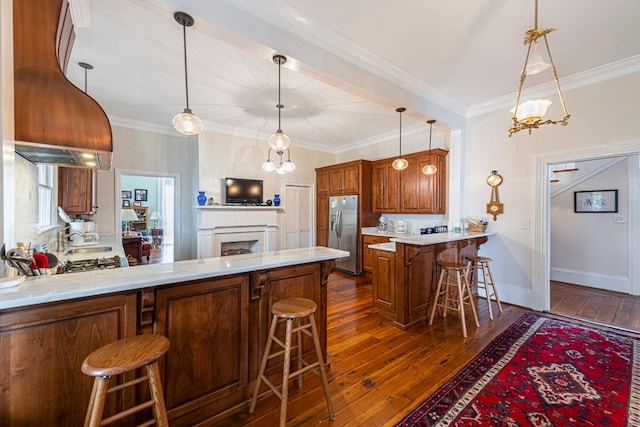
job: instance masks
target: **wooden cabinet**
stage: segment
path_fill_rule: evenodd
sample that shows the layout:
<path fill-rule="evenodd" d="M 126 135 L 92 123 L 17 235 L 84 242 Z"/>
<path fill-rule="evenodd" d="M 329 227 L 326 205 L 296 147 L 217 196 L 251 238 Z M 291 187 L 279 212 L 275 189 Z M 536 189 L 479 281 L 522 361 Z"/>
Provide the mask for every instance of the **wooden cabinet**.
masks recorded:
<path fill-rule="evenodd" d="M 373 250 L 369 248 L 369 245 L 374 244 L 381 243 L 385 243 L 389 241 L 389 237 L 368 235 L 362 235 L 362 270 L 365 275 L 370 276 L 374 269 L 373 266 L 374 265 Z"/>
<path fill-rule="evenodd" d="M 106 296 L 6 310 L 0 313 L 0 389 L 0 426 L 33 426 L 40 425 L 79 426 L 83 424 L 93 384 L 93 378 L 82 373 L 80 368 L 83 360 L 93 351 L 110 342 L 136 334 L 136 292 L 130 292 Z M 107 410 L 113 410 L 116 403 L 115 396 L 107 401 Z"/>
<path fill-rule="evenodd" d="M 329 191 L 330 195 L 355 194 L 360 194 L 360 164 L 351 162 L 346 164 L 340 165 L 336 167 L 332 167 L 329 171 L 328 175 L 329 181 Z"/>
<path fill-rule="evenodd" d="M 124 207 L 121 209 L 128 209 L 133 210 L 136 214 L 139 220 L 137 221 L 131 221 L 131 230 L 134 231 L 148 230 L 148 207 L 144 206 L 145 207 Z"/>
<path fill-rule="evenodd" d="M 244 390 L 248 385 L 249 323 L 249 281 L 247 275 L 183 284 L 157 290 L 156 295 L 155 325 L 154 332 L 166 336 L 172 343 L 162 366 L 162 377 L 166 405 L 171 426 L 191 426 L 226 407 L 240 404 L 245 397 Z"/>
<path fill-rule="evenodd" d="M 327 195 L 317 197 L 316 212 L 316 245 L 321 246 L 328 246 L 329 218 L 329 198 L 330 197 Z"/>
<path fill-rule="evenodd" d="M 63 167 L 58 167 L 58 202 L 68 215 L 85 215 L 94 213 L 97 207 L 94 203 L 95 197 L 94 191 L 96 183 L 95 180 L 95 170 L 85 168 Z"/>
<path fill-rule="evenodd" d="M 385 317 L 393 319 L 396 317 L 397 306 L 396 305 L 396 294 L 395 253 L 387 251 L 372 249 L 373 269 L 373 273 L 372 282 L 374 303 L 378 309 Z"/>
<path fill-rule="evenodd" d="M 378 213 L 399 212 L 399 194 L 400 172 L 392 168 L 391 162 L 386 159 L 378 161 L 372 163 L 372 207 L 373 211 Z"/>
<path fill-rule="evenodd" d="M 446 161 L 447 151 L 440 149 L 410 154 L 403 156 L 409 164 L 405 170 L 399 171 L 394 170 L 391 165 L 394 158 L 379 160 L 373 163 L 373 186 L 372 190 L 373 212 L 382 213 L 446 214 Z M 439 169 L 436 174 L 430 176 L 422 174 L 422 169 L 429 161 Z"/>
<path fill-rule="evenodd" d="M 329 181 L 329 170 L 325 168 L 326 169 L 316 170 L 316 192 L 317 196 L 329 196 L 330 192 Z"/>

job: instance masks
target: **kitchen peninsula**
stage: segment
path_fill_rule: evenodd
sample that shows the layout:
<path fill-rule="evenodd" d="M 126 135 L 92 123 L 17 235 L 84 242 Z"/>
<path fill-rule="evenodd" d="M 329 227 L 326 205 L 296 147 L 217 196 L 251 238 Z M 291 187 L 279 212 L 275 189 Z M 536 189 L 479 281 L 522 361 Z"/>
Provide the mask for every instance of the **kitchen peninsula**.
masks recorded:
<path fill-rule="evenodd" d="M 426 235 L 405 235 L 370 232 L 362 233 L 388 241 L 368 245 L 373 284 L 373 300 L 380 314 L 393 321 L 395 325 L 402 329 L 406 329 L 426 319 L 428 309 L 433 301 L 439 275 L 438 262 L 451 262 L 466 263 L 466 256 L 476 255 L 479 247 L 488 240 L 488 236 L 495 234 L 490 232 L 478 233 L 441 233 Z"/>
<path fill-rule="evenodd" d="M 93 380 L 79 371 L 82 360 L 95 349 L 115 340 L 142 333 L 156 333 L 168 337 L 172 346 L 163 360 L 161 371 L 169 419 L 172 426 L 190 426 L 244 409 L 251 396 L 252 385 L 258 371 L 258 362 L 267 340 L 271 304 L 280 299 L 299 296 L 312 299 L 318 304 L 317 321 L 321 344 L 326 357 L 326 281 L 337 259 L 349 255 L 345 252 L 321 247 L 177 262 L 173 263 L 29 278 L 17 287 L 0 290 L 0 337 L 1 357 L 0 425 L 82 425 Z M 312 351 L 311 341 L 303 341 L 303 351 Z M 108 402 L 107 408 L 120 404 L 114 399 Z M 135 396 L 125 396 L 130 401 Z"/>

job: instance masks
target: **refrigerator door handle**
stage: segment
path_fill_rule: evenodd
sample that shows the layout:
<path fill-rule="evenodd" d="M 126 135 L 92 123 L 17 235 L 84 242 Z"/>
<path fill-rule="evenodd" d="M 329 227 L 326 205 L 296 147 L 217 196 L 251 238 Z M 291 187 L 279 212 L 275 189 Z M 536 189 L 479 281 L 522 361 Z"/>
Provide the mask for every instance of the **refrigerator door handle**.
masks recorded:
<path fill-rule="evenodd" d="M 340 238 L 342 237 L 342 209 L 338 209 L 338 211 L 336 217 L 336 226 L 335 226 L 337 237 Z"/>

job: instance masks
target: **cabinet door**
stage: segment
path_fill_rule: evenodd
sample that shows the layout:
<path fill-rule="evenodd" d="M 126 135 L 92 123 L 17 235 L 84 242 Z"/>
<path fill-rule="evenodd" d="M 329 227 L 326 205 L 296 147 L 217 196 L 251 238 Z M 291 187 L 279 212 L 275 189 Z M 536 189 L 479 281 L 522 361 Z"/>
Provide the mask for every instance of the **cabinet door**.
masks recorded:
<path fill-rule="evenodd" d="M 329 182 L 329 172 L 326 170 L 316 171 L 316 190 L 317 196 L 322 196 L 320 195 L 328 196 L 330 191 Z"/>
<path fill-rule="evenodd" d="M 76 168 L 58 167 L 58 198 L 60 206 L 69 214 L 75 215 L 78 214 L 89 214 L 93 212 L 93 178 L 94 170 L 85 168 Z"/>
<path fill-rule="evenodd" d="M 363 267 L 363 271 L 371 273 L 373 270 L 373 258 L 374 250 L 369 248 L 369 245 L 379 243 L 384 243 L 389 241 L 388 237 L 365 235 L 362 236 L 363 246 L 362 251 Z"/>
<path fill-rule="evenodd" d="M 172 426 L 193 425 L 216 410 L 216 401 L 221 399 L 242 401 L 244 389 L 248 382 L 248 342 L 249 281 L 247 274 L 233 277 L 191 283 L 157 290 L 156 295 L 156 313 L 155 332 L 165 336 L 171 341 L 171 346 L 165 357 L 162 376 L 169 419 Z"/>
<path fill-rule="evenodd" d="M 430 159 L 428 156 L 421 157 L 418 161 L 417 197 L 418 203 L 417 207 L 418 213 L 444 214 L 446 210 L 446 158 L 439 155 L 432 155 Z M 433 175 L 424 175 L 421 171 L 423 166 L 427 165 L 430 162 L 437 167 L 437 172 Z"/>
<path fill-rule="evenodd" d="M 392 167 L 390 162 L 384 160 L 373 164 L 372 169 L 372 199 L 373 205 L 372 210 L 377 213 L 394 212 L 399 212 L 399 195 L 400 173 Z"/>
<path fill-rule="evenodd" d="M 317 223 L 316 232 L 316 246 L 328 246 L 329 214 L 329 196 L 317 196 L 316 225 Z"/>
<path fill-rule="evenodd" d="M 374 262 L 372 283 L 373 287 L 373 296 L 374 302 L 382 315 L 393 320 L 396 318 L 396 300 L 395 253 L 386 251 L 373 250 L 373 264 Z"/>
<path fill-rule="evenodd" d="M 136 334 L 136 293 L 128 293 L 116 295 L 9 310 L 0 314 L 0 393 L 0 426 L 83 426 L 94 378 L 81 373 L 81 363 L 94 350 L 113 341 Z M 107 401 L 107 412 L 120 408 L 116 400 L 118 393 L 111 393 Z M 131 395 L 121 402 L 132 403 Z"/>
<path fill-rule="evenodd" d="M 359 185 L 359 165 L 351 165 L 349 166 L 345 166 L 342 171 L 343 173 L 343 190 L 344 194 L 358 194 L 360 190 Z"/>
<path fill-rule="evenodd" d="M 419 208 L 419 194 L 421 190 L 420 185 L 422 181 L 422 177 L 418 175 L 424 176 L 418 168 L 419 162 L 414 158 L 408 158 L 408 167 L 400 173 L 401 190 L 400 212 L 413 213 L 418 212 Z"/>
<path fill-rule="evenodd" d="M 330 170 L 329 171 L 329 190 L 331 195 L 338 194 L 343 194 L 343 178 L 344 174 L 341 168 L 335 168 Z"/>

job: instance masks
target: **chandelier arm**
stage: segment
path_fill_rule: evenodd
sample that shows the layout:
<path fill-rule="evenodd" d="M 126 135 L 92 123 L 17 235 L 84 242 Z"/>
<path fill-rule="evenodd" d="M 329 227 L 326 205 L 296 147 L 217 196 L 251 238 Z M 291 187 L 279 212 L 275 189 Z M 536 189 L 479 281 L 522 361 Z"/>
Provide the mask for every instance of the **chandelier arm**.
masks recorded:
<path fill-rule="evenodd" d="M 561 105 L 563 110 L 564 116 L 561 122 L 565 122 L 568 120 L 569 116 L 567 112 L 565 104 L 563 95 L 560 88 L 559 81 L 555 65 L 553 61 L 550 49 L 547 38 L 546 34 L 545 32 L 544 36 L 545 45 L 549 59 L 552 70 L 553 77 L 559 97 Z"/>

